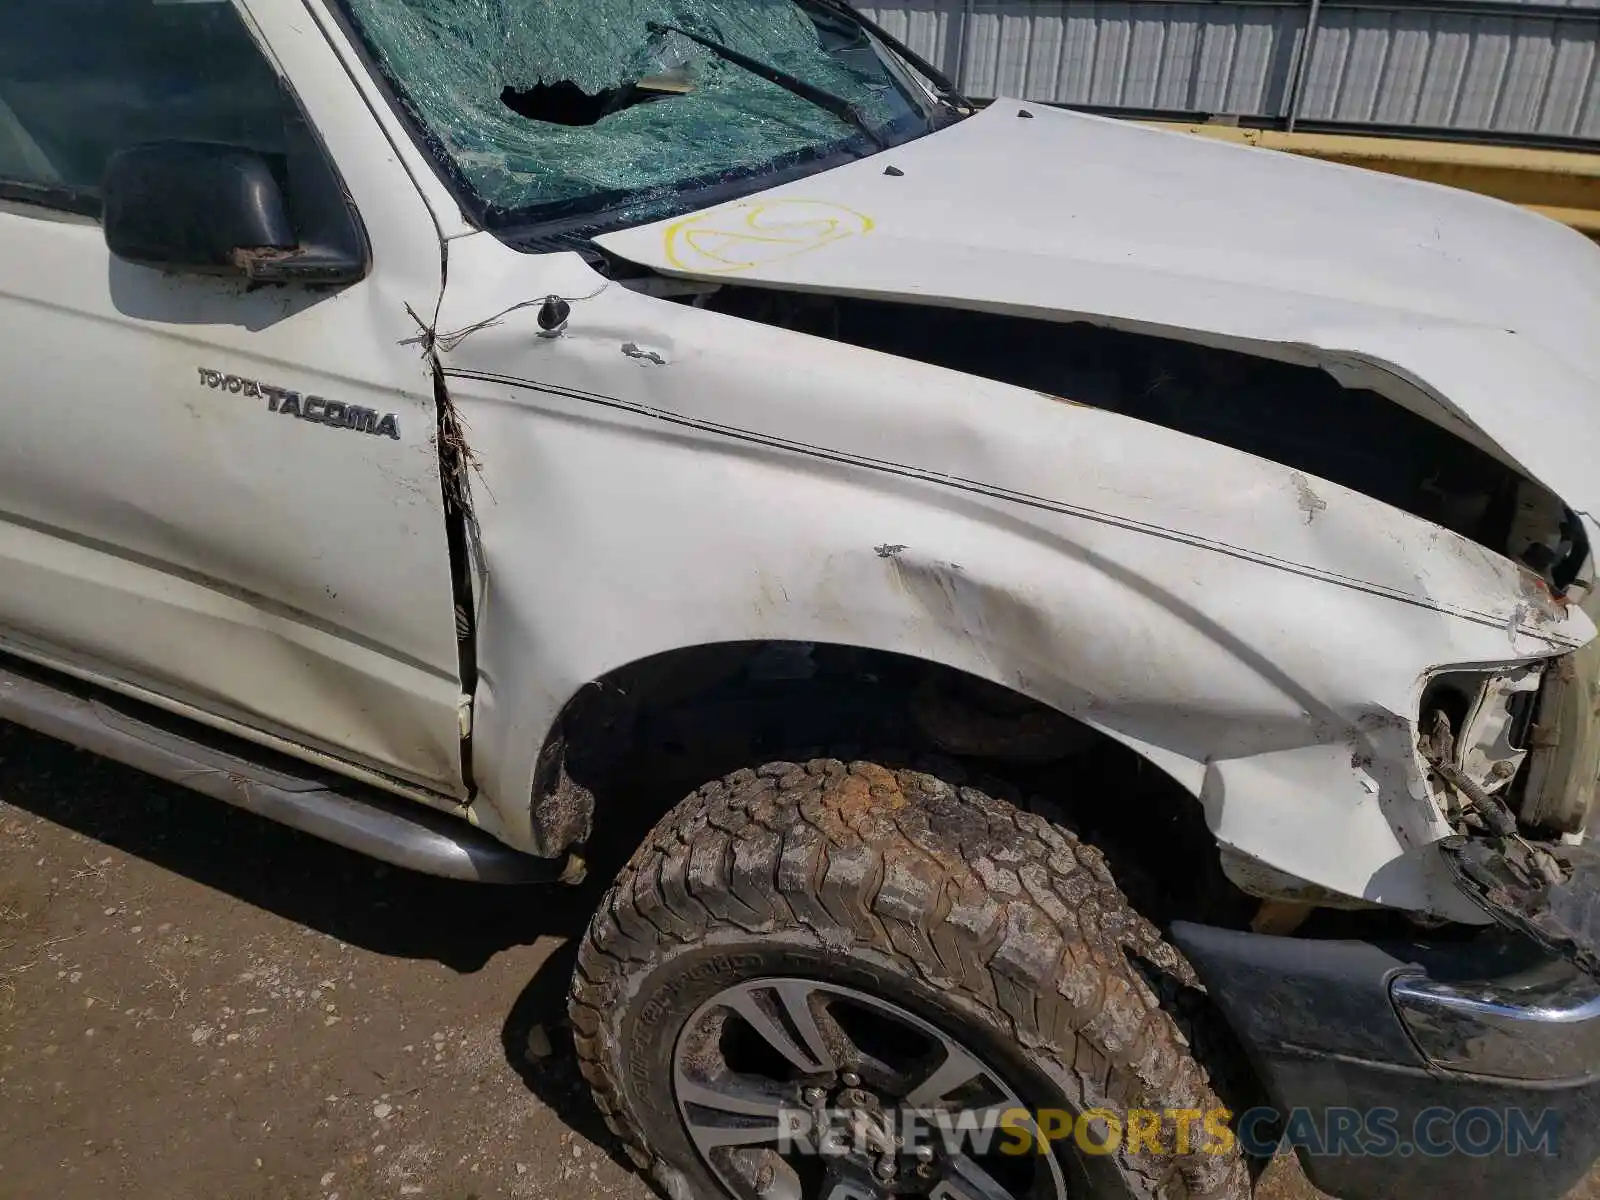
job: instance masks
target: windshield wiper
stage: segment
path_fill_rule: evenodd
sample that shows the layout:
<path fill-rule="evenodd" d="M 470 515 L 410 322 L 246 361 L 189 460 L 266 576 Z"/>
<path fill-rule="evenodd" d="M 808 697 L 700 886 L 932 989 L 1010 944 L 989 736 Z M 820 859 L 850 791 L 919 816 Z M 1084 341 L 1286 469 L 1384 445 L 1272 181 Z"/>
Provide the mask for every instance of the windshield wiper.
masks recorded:
<path fill-rule="evenodd" d="M 969 113 L 976 111 L 974 104 L 959 90 L 950 78 L 854 7 L 848 0 L 797 0 L 802 4 L 833 14 L 867 32 L 928 80 L 951 107 L 965 110 Z"/>
<path fill-rule="evenodd" d="M 806 82 L 771 65 L 746 55 L 722 43 L 678 26 L 651 21 L 646 24 L 652 34 L 675 33 L 692 41 L 734 65 L 784 89 L 839 118 L 870 139 L 879 150 L 887 148 L 887 142 L 869 123 L 857 107 L 848 100 Z"/>

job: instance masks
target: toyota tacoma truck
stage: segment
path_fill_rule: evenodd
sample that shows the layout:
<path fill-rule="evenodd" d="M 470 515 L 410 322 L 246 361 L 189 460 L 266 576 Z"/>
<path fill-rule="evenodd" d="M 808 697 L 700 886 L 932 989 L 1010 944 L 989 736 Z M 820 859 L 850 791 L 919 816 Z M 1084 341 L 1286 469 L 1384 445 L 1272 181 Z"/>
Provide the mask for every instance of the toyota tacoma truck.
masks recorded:
<path fill-rule="evenodd" d="M 1600 248 L 1555 223 L 1471 194 L 1004 99 L 976 107 L 897 39 L 842 0 L 50 0 L 0 17 L 0 717 L 404 868 L 493 885 L 575 882 L 620 841 L 622 865 L 582 941 L 568 1010 L 581 1069 L 625 1152 L 672 1198 L 1239 1200 L 1282 1137 L 1324 1190 L 1349 1198 L 1558 1197 L 1600 1151 L 1600 862 L 1587 833 L 1600 760 L 1594 549 L 1600 500 Z"/>

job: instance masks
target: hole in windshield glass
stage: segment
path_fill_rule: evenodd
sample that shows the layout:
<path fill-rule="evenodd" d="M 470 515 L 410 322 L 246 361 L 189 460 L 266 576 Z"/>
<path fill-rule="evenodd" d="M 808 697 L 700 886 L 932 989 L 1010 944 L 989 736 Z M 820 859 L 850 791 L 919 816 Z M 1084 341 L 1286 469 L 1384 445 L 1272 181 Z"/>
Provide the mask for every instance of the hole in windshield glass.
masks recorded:
<path fill-rule="evenodd" d="M 630 88 L 607 89 L 591 96 L 569 80 L 551 85 L 540 84 L 522 91 L 508 86 L 501 93 L 502 103 L 519 115 L 531 119 L 572 127 L 593 125 L 603 117 L 623 106 L 634 89 Z"/>

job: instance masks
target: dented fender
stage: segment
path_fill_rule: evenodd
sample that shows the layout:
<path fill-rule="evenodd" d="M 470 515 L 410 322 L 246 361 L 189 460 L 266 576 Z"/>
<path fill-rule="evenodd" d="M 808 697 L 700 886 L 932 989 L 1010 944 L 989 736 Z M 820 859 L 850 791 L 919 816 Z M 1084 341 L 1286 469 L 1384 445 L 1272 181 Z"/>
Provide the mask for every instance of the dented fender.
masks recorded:
<path fill-rule="evenodd" d="M 548 852 L 529 807 L 537 754 L 563 707 L 578 690 L 619 667 L 668 650 L 722 641 L 776 639 L 837 643 L 907 654 L 971 673 L 1044 702 L 1137 749 L 1196 794 L 1224 847 L 1338 895 L 1472 921 L 1485 917 L 1454 885 L 1435 845 L 1451 832 L 1434 806 L 1414 743 L 1421 684 L 1441 664 L 1537 660 L 1587 641 L 1594 626 L 1527 585 L 1524 571 L 1463 538 L 1350 490 L 1205 440 L 1012 386 L 652 298 L 600 280 L 576 255 L 543 258 L 552 292 L 585 297 L 556 336 L 542 336 L 531 307 L 504 316 L 440 353 L 446 384 L 482 468 L 473 490 L 485 579 L 478 603 L 477 781 L 513 841 Z M 485 285 L 447 293 L 440 329 L 464 328 L 526 298 L 522 259 L 489 237 L 453 242 L 452 273 Z"/>

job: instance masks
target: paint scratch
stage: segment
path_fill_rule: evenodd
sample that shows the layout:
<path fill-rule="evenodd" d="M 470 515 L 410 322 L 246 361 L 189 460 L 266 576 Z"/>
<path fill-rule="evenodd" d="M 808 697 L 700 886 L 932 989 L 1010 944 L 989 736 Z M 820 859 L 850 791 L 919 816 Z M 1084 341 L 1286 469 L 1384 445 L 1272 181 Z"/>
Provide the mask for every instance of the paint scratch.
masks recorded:
<path fill-rule="evenodd" d="M 1298 507 L 1305 513 L 1307 526 L 1311 524 L 1318 513 L 1326 510 L 1328 506 L 1326 501 L 1319 497 L 1311 487 L 1307 476 L 1295 471 L 1290 477 L 1298 494 Z"/>
<path fill-rule="evenodd" d="M 621 348 L 622 353 L 631 358 L 652 363 L 656 365 L 667 365 L 667 360 L 658 352 L 641 349 L 638 345 L 632 342 L 627 342 Z"/>

